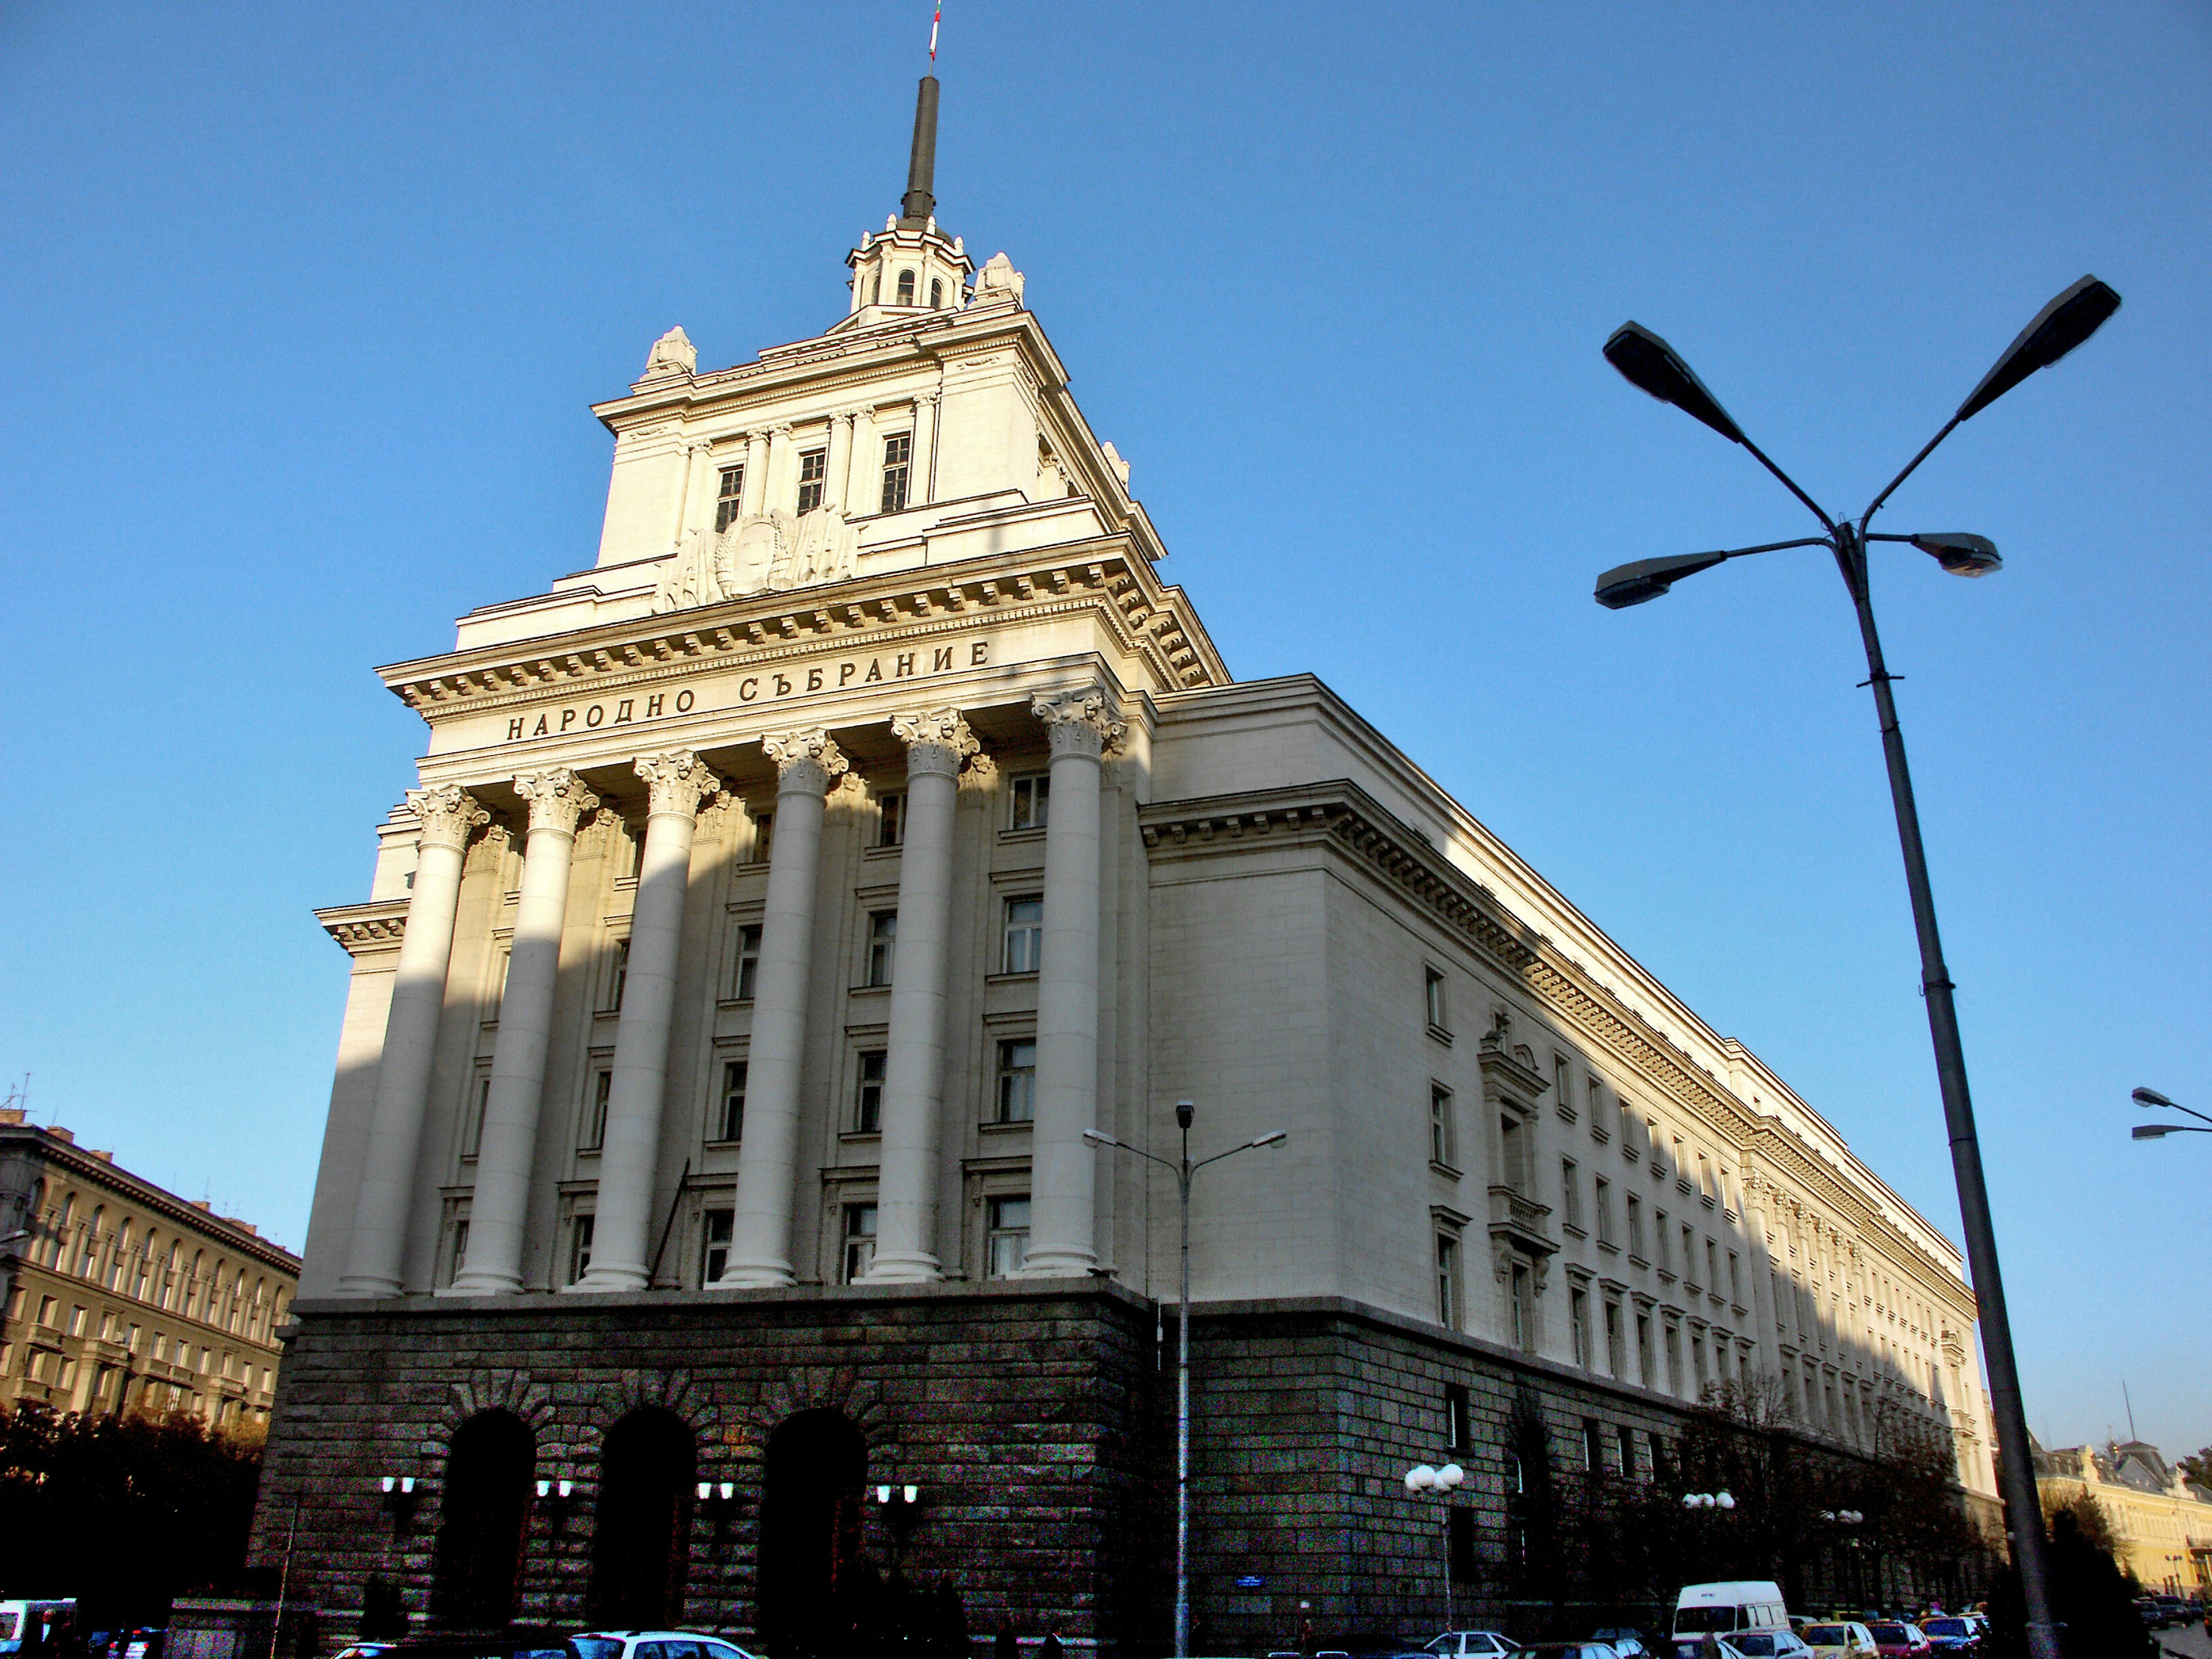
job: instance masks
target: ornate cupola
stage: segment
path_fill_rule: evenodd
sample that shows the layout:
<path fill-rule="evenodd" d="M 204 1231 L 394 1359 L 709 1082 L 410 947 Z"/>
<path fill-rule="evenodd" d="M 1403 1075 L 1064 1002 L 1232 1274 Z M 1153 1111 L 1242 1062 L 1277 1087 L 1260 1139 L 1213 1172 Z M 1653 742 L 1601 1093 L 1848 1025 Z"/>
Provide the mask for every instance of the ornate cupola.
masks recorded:
<path fill-rule="evenodd" d="M 865 234 L 859 246 L 847 258 L 854 271 L 849 316 L 830 331 L 866 327 L 962 309 L 968 299 L 968 283 L 974 269 L 959 237 L 948 238 L 938 228 L 932 191 L 939 84 L 933 76 L 925 76 L 920 82 L 907 187 L 900 214 L 888 217 L 883 232 Z"/>

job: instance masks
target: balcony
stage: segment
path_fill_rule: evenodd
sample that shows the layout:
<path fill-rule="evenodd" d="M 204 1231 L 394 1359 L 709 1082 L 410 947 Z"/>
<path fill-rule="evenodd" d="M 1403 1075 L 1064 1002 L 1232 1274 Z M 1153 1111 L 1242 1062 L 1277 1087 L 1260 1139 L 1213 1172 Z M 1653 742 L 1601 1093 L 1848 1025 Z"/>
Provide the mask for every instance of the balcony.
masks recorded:
<path fill-rule="evenodd" d="M 1541 1258 L 1557 1251 L 1559 1245 L 1549 1231 L 1550 1206 L 1536 1202 L 1510 1185 L 1492 1185 L 1489 1189 L 1491 1210 L 1489 1231 L 1493 1240 L 1507 1242 L 1524 1253 Z"/>

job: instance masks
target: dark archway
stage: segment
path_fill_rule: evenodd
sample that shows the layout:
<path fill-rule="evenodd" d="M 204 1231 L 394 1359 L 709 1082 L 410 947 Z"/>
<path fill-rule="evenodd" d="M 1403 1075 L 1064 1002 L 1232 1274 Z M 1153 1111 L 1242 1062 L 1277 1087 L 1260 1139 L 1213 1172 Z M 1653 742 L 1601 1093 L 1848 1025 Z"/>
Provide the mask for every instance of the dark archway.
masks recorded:
<path fill-rule="evenodd" d="M 867 1462 L 866 1437 L 850 1419 L 832 1408 L 799 1412 L 777 1426 L 768 1440 L 756 1588 L 762 1645 L 776 1656 L 826 1653 L 852 1633 L 854 1580 L 861 1566 L 860 1505 Z"/>
<path fill-rule="evenodd" d="M 645 1407 L 629 1413 L 607 1431 L 602 1443 L 588 1616 L 599 1627 L 631 1629 L 670 1627 L 681 1618 L 689 1559 L 692 1496 L 696 1470 L 696 1449 L 693 1432 L 683 1420 L 665 1409 Z"/>
<path fill-rule="evenodd" d="M 435 1548 L 431 1604 L 432 1622 L 447 1628 L 485 1629 L 505 1626 L 518 1611 L 535 1451 L 535 1431 L 518 1416 L 495 1409 L 471 1417 L 454 1433 L 447 1462 L 444 1493 Z"/>

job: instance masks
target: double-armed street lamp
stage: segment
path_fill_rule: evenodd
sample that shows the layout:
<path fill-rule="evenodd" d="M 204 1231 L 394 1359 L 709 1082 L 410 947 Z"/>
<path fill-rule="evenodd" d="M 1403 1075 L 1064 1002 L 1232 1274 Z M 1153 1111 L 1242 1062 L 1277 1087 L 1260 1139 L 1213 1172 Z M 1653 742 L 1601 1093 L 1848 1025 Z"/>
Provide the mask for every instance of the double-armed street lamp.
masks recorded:
<path fill-rule="evenodd" d="M 1439 1493 L 1444 1500 L 1442 1513 L 1443 1584 L 1445 1614 L 1444 1627 L 1448 1632 L 1456 1627 L 1453 1601 L 1450 1549 L 1450 1494 L 1465 1481 L 1465 1470 L 1456 1462 L 1447 1462 L 1440 1468 L 1421 1463 L 1408 1469 L 1402 1478 L 1407 1490 L 1416 1496 L 1431 1491 Z"/>
<path fill-rule="evenodd" d="M 1288 1139 L 1285 1131 L 1273 1131 L 1194 1163 L 1190 1157 L 1188 1138 L 1194 1115 L 1194 1103 L 1182 1100 L 1174 1108 L 1182 1142 L 1179 1160 L 1170 1161 L 1095 1129 L 1085 1129 L 1084 1139 L 1093 1145 L 1128 1153 L 1160 1165 L 1176 1175 L 1180 1212 L 1180 1251 L 1178 1311 L 1176 1480 L 1176 1592 L 1174 1620 L 1175 1659 L 1188 1659 L 1190 1629 L 1188 1565 L 1190 1406 L 1189 1386 L 1189 1224 L 1191 1180 L 1199 1170 L 1248 1150 L 1282 1146 Z"/>
<path fill-rule="evenodd" d="M 1655 599 L 1680 580 L 1733 558 L 1796 547 L 1824 546 L 1832 552 L 1853 602 L 1868 662 L 1923 965 L 1923 982 L 1990 1382 L 2001 1489 L 2022 1583 L 2031 1659 L 2058 1659 L 2039 1499 L 1949 975 L 1944 963 L 1905 753 L 1870 602 L 1868 544 L 1890 541 L 1916 547 L 1955 575 L 1980 576 L 2001 568 L 1996 548 L 1983 536 L 1956 532 L 1871 534 L 1867 526 L 1886 501 L 1953 430 L 2040 368 L 2056 362 L 2094 332 L 2120 306 L 2119 295 L 2095 277 L 2087 276 L 2053 299 L 2028 325 L 1940 430 L 1855 520 L 1832 519 L 1750 440 L 1666 341 L 1632 321 L 1615 331 L 1604 346 L 1605 357 L 1632 383 L 1743 447 L 1820 522 L 1822 535 L 1749 547 L 1638 561 L 1607 571 L 1597 579 L 1595 599 L 1615 610 Z"/>
<path fill-rule="evenodd" d="M 2212 1133 L 2212 1117 L 2173 1101 L 2158 1091 L 2146 1087 L 2138 1087 L 2132 1091 L 2132 1099 L 2143 1108 L 2184 1112 L 2201 1121 L 2201 1125 L 2177 1123 L 2150 1123 L 2134 1126 L 2130 1138 L 2136 1140 L 2154 1140 L 2173 1133 Z"/>

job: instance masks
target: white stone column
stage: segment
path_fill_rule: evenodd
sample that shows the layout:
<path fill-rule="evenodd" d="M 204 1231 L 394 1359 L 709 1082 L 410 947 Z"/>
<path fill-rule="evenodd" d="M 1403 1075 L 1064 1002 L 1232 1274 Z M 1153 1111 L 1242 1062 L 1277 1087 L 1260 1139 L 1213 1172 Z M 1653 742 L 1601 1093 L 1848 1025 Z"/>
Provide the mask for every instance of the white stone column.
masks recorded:
<path fill-rule="evenodd" d="M 868 1280 L 910 1281 L 941 1279 L 941 1262 L 936 1250 L 955 813 L 961 765 L 979 745 L 957 709 L 895 714 L 891 729 L 908 746 L 907 800 L 898 901 L 898 944 L 890 995 L 880 1156 L 878 1243 Z"/>
<path fill-rule="evenodd" d="M 779 507 L 788 512 L 796 511 L 796 461 L 790 423 L 779 423 L 769 432 L 767 465 L 764 470 L 764 491 L 762 511 Z"/>
<path fill-rule="evenodd" d="M 680 550 L 684 545 L 687 529 L 698 521 L 695 506 L 705 478 L 712 476 L 713 470 L 707 461 L 711 445 L 707 440 L 690 440 L 684 442 L 681 486 L 674 499 L 669 541 L 672 550 Z"/>
<path fill-rule="evenodd" d="M 576 827 L 580 815 L 597 806 L 599 799 L 568 769 L 516 777 L 514 789 L 529 805 L 529 825 L 519 902 L 477 1157 L 466 1255 L 452 1287 L 456 1294 L 505 1294 L 522 1290 L 520 1265 Z"/>
<path fill-rule="evenodd" d="M 779 785 L 748 1055 L 748 1086 L 730 1253 L 717 1289 L 789 1285 L 794 1279 L 789 1255 L 817 878 L 826 793 L 848 765 L 823 728 L 764 736 L 763 750 L 779 769 Z"/>
<path fill-rule="evenodd" d="M 742 517 L 755 516 L 763 511 L 765 504 L 769 458 L 769 434 L 764 429 L 757 429 L 745 434 L 745 474 L 743 483 L 740 512 Z"/>
<path fill-rule="evenodd" d="M 1084 1276 L 1094 1265 L 1095 1149 L 1081 1138 L 1097 1121 L 1101 763 L 1103 752 L 1124 734 L 1106 692 L 1096 687 L 1034 698 L 1031 712 L 1048 724 L 1051 749 L 1042 954 L 1038 997 L 1036 1122 L 1032 1132 L 1031 1231 L 1024 1276 Z"/>
<path fill-rule="evenodd" d="M 417 860 L 387 1019 L 345 1273 L 337 1286 L 342 1296 L 387 1297 L 400 1293 L 406 1231 L 412 1204 L 437 1033 L 443 1004 L 465 846 L 472 829 L 488 821 L 489 814 L 459 786 L 446 785 L 407 793 L 418 820 Z"/>
<path fill-rule="evenodd" d="M 854 431 L 858 411 L 851 409 L 837 411 L 830 422 L 824 505 L 836 507 L 849 515 L 848 487 L 852 476 L 854 453 Z"/>
<path fill-rule="evenodd" d="M 845 516 L 849 520 L 874 514 L 880 510 L 880 470 L 878 466 L 860 465 L 862 457 L 878 458 L 881 451 L 877 438 L 878 429 L 872 409 L 863 408 L 856 412 L 854 436 L 854 466 L 843 499 Z"/>
<path fill-rule="evenodd" d="M 934 499 L 932 484 L 938 393 L 931 391 L 918 395 L 915 401 L 908 498 L 909 506 L 926 504 Z"/>
<path fill-rule="evenodd" d="M 632 1291 L 647 1288 L 661 1115 L 692 842 L 700 801 L 720 790 L 720 781 L 689 750 L 641 757 L 635 769 L 649 787 L 648 816 L 631 921 L 629 951 L 597 1190 L 591 1265 L 573 1291 L 586 1292 Z"/>

